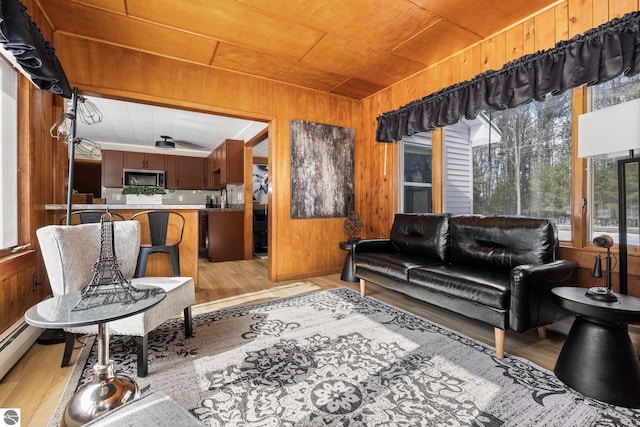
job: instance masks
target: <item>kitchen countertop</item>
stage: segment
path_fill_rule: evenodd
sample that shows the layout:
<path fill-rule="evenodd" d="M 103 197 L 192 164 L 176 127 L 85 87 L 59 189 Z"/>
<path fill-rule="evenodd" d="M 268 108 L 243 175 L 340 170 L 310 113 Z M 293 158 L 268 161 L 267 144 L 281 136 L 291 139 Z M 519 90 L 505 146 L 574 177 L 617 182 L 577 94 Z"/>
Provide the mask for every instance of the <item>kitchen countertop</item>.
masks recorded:
<path fill-rule="evenodd" d="M 243 211 L 245 210 L 244 205 L 230 205 L 224 208 L 219 207 L 207 208 L 203 208 L 199 210 L 207 212 L 226 211 Z"/>
<path fill-rule="evenodd" d="M 225 208 L 216 207 L 212 208 L 206 208 L 205 205 L 163 204 L 148 204 L 144 205 L 136 204 L 72 204 L 72 210 L 108 209 L 113 210 L 185 210 L 197 210 L 209 212 L 210 211 L 244 211 L 245 207 L 243 204 L 237 205 L 231 205 Z M 45 204 L 45 210 L 67 210 L 67 205 L 65 204 Z"/>
<path fill-rule="evenodd" d="M 145 205 L 137 204 L 72 204 L 72 210 L 102 209 L 121 210 L 133 210 L 137 209 L 144 210 L 149 210 L 153 209 L 162 210 L 194 210 L 204 209 L 204 204 L 196 205 L 185 205 L 175 204 L 171 205 L 165 204 L 143 204 Z M 67 205 L 65 204 L 45 204 L 45 210 L 67 210 Z"/>

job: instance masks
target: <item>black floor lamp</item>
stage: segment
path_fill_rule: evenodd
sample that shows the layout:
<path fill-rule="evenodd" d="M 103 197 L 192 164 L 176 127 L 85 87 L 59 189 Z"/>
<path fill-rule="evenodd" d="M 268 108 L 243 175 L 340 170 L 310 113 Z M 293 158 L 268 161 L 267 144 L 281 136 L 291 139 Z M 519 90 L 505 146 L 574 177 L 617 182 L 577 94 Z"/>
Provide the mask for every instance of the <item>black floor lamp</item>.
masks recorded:
<path fill-rule="evenodd" d="M 79 103 L 80 102 L 80 113 L 82 122 L 88 124 L 95 124 L 101 122 L 103 117 L 100 111 L 91 103 L 87 101 L 78 94 L 78 89 L 74 88 L 72 92 L 70 108 L 62 114 L 50 128 L 50 135 L 55 139 L 62 139 L 69 143 L 68 176 L 66 203 L 66 225 L 70 225 L 73 196 L 74 162 L 77 148 L 81 143 L 85 142 L 85 148 L 83 152 L 92 156 L 96 151 L 97 144 L 91 141 L 85 140 L 76 136 L 77 130 L 77 118 Z M 57 344 L 65 341 L 65 334 L 63 330 L 59 329 L 46 329 L 37 340 L 41 344 Z"/>
<path fill-rule="evenodd" d="M 632 149 L 629 159 L 622 159 L 618 161 L 618 189 L 619 211 L 619 246 L 620 268 L 620 292 L 624 294 L 628 294 L 628 238 L 629 214 L 628 191 L 630 186 L 629 181 L 635 178 L 635 185 L 638 196 L 636 200 L 637 215 L 633 219 L 636 227 L 640 226 L 640 158 L 634 157 Z M 639 242 L 634 242 L 637 246 Z"/>
<path fill-rule="evenodd" d="M 66 224 L 70 226 L 73 194 L 74 166 L 77 147 L 84 142 L 90 147 L 87 151 L 92 152 L 96 145 L 94 142 L 77 137 L 77 120 L 79 115 L 83 123 L 90 125 L 96 124 L 101 122 L 103 117 L 100 111 L 89 101 L 78 94 L 78 88 L 73 88 L 70 108 L 60 116 L 50 129 L 50 133 L 53 138 L 58 139 L 63 138 L 69 143 L 69 155 L 67 193 Z"/>
<path fill-rule="evenodd" d="M 640 200 L 640 158 L 634 156 L 634 151 L 640 149 L 640 98 L 584 114 L 579 116 L 578 137 L 578 157 L 585 158 L 621 157 L 628 154 L 628 158 L 618 160 L 618 204 L 619 208 L 618 223 L 619 271 L 619 289 L 621 294 L 628 294 L 628 229 L 630 219 L 634 220 L 636 228 L 640 223 L 640 207 L 630 218 L 629 211 L 629 188 L 634 188 L 628 184 L 632 181 Z M 604 236 L 599 236 L 594 239 L 595 246 L 606 247 L 608 252 L 613 242 L 607 241 L 608 246 L 600 245 L 595 241 Z M 609 265 L 607 274 L 611 274 Z M 638 246 L 637 240 L 634 244 Z"/>

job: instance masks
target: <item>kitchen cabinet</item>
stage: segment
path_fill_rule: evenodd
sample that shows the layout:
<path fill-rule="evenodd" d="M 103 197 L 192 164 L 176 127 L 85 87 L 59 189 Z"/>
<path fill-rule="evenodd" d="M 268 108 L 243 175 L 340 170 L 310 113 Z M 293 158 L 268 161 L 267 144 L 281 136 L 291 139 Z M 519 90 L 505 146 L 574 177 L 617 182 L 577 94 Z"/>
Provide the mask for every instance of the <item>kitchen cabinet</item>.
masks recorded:
<path fill-rule="evenodd" d="M 214 172 L 216 169 L 215 157 L 216 151 L 215 149 L 205 160 L 205 176 L 204 181 L 205 189 L 214 189 Z"/>
<path fill-rule="evenodd" d="M 244 211 L 236 210 L 208 210 L 208 245 L 207 254 L 209 261 L 214 262 L 240 260 L 244 259 Z"/>
<path fill-rule="evenodd" d="M 160 170 L 164 170 L 165 166 L 165 155 L 163 154 L 140 153 L 136 152 L 124 152 L 124 169 L 137 169 Z"/>
<path fill-rule="evenodd" d="M 244 181 L 244 141 L 240 140 L 232 140 L 228 139 L 214 150 L 212 160 L 213 168 L 213 188 L 220 188 L 228 184 L 242 184 Z"/>
<path fill-rule="evenodd" d="M 113 150 L 102 150 L 101 157 L 102 155 L 101 166 L 101 185 L 105 187 L 122 187 L 123 185 L 124 152 Z"/>
<path fill-rule="evenodd" d="M 165 164 L 163 168 L 165 174 L 166 187 L 172 189 L 202 189 L 204 185 L 205 175 L 205 159 L 200 157 L 178 156 L 165 156 Z"/>

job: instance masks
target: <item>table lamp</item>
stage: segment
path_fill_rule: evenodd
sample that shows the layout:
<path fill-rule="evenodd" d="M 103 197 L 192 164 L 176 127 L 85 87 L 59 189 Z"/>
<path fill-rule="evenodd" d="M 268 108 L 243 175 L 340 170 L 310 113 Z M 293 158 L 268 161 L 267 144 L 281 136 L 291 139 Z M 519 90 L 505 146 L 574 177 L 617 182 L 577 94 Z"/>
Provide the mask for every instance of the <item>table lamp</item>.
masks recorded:
<path fill-rule="evenodd" d="M 607 254 L 605 259 L 606 263 L 605 278 L 605 287 L 590 287 L 586 294 L 590 298 L 600 301 L 611 302 L 617 301 L 617 297 L 613 292 L 611 288 L 611 254 L 610 249 L 614 242 L 611 236 L 607 235 L 602 235 L 594 238 L 593 241 L 594 245 L 607 249 Z M 601 254 L 597 254 L 592 275 L 594 277 L 599 278 L 603 277 Z"/>
<path fill-rule="evenodd" d="M 629 207 L 627 201 L 627 166 L 635 166 L 635 179 L 640 182 L 640 157 L 635 157 L 634 152 L 640 150 L 640 98 L 579 115 L 578 120 L 578 158 L 604 158 L 621 157 L 628 153 L 628 158 L 621 158 L 618 162 L 618 201 L 619 205 L 618 228 L 619 270 L 619 289 L 621 294 L 627 294 L 628 280 L 627 210 Z"/>

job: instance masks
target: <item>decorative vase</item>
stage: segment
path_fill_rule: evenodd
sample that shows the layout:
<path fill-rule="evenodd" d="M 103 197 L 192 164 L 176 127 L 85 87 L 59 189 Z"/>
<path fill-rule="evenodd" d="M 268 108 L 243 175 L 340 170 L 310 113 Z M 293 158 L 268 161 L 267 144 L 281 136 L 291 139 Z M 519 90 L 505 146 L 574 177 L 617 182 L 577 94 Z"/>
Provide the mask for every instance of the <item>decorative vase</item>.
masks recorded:
<path fill-rule="evenodd" d="M 147 195 L 127 194 L 126 197 L 126 204 L 150 205 L 162 204 L 162 194 Z"/>

